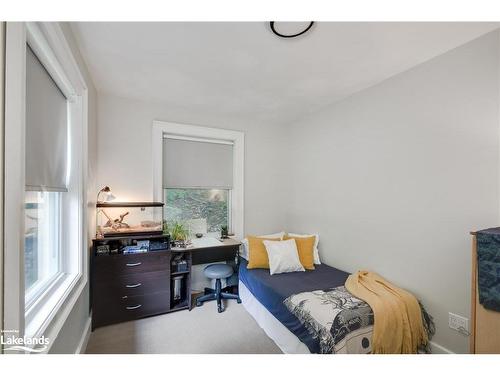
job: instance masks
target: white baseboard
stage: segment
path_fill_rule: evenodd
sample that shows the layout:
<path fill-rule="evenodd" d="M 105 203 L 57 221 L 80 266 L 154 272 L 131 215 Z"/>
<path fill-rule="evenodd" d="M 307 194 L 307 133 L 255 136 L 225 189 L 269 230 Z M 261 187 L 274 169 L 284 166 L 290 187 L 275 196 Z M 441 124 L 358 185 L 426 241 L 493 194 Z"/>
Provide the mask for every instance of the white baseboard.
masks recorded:
<path fill-rule="evenodd" d="M 430 343 L 432 354 L 455 354 L 454 352 L 432 341 Z"/>
<path fill-rule="evenodd" d="M 82 331 L 82 336 L 77 347 L 75 351 L 75 354 L 84 354 L 86 350 L 87 344 L 90 336 L 91 330 L 91 317 L 89 317 L 85 325 L 83 332 Z"/>

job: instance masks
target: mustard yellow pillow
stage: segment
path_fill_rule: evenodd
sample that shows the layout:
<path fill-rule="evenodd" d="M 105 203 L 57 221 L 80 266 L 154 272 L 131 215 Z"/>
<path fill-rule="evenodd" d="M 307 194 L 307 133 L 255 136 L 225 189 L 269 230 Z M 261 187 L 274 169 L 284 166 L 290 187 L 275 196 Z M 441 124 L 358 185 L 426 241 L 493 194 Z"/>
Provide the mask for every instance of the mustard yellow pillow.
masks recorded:
<path fill-rule="evenodd" d="M 269 261 L 267 252 L 263 241 L 280 241 L 279 237 L 275 239 L 269 238 L 263 238 L 252 236 L 247 236 L 249 252 L 248 257 L 248 262 L 247 269 L 264 268 L 269 269 Z"/>
<path fill-rule="evenodd" d="M 306 270 L 315 270 L 314 261 L 314 246 L 316 238 L 315 236 L 307 237 L 295 237 L 286 235 L 283 240 L 294 239 L 296 242 L 297 248 L 300 262 Z"/>

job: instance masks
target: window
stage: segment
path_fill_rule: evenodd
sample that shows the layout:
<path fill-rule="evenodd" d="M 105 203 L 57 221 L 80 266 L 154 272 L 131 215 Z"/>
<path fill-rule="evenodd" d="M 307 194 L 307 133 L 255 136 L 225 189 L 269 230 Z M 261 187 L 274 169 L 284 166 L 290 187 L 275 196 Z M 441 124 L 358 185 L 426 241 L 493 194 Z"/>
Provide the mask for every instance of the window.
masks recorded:
<path fill-rule="evenodd" d="M 26 191 L 25 218 L 25 301 L 27 310 L 31 306 L 38 296 L 58 277 L 61 271 L 61 193 L 57 192 L 42 192 Z"/>
<path fill-rule="evenodd" d="M 229 215 L 230 209 L 230 189 L 206 189 L 166 188 L 164 200 L 165 204 L 165 217 L 169 226 L 175 223 L 186 223 L 192 235 L 198 232 L 219 233 L 222 226 L 230 226 L 230 219 Z"/>
<path fill-rule="evenodd" d="M 39 337 L 43 335 L 50 339 L 49 348 L 84 289 L 87 281 L 86 193 L 87 154 L 88 92 L 85 81 L 66 41 L 66 36 L 58 23 L 34 22 L 7 23 L 5 65 L 5 160 L 4 164 L 5 202 L 4 210 L 10 214 L 4 225 L 4 286 L 9 292 L 5 297 L 4 328 L 12 332 L 11 337 Z M 25 280 L 24 287 L 20 288 L 19 280 Z"/>
<path fill-rule="evenodd" d="M 30 322 L 34 305 L 43 304 L 42 296 L 54 286 L 64 271 L 61 266 L 63 261 L 62 242 L 63 225 L 64 195 L 68 194 L 69 167 L 68 163 L 70 147 L 69 130 L 68 100 L 29 45 L 26 45 L 26 100 L 25 179 L 26 183 L 25 204 L 25 238 L 24 247 L 25 299 L 26 321 Z"/>
<path fill-rule="evenodd" d="M 191 235 L 205 232 L 219 234 L 222 225 L 228 225 L 228 231 L 238 238 L 243 238 L 244 178 L 244 133 L 238 131 L 159 121 L 153 121 L 152 145 L 154 200 L 165 202 L 164 217 L 168 224 L 175 222 L 181 222 Z"/>
<path fill-rule="evenodd" d="M 219 234 L 222 226 L 226 226 L 230 232 L 232 228 L 231 217 L 231 194 L 233 187 L 233 162 L 234 142 L 226 140 L 179 136 L 166 134 L 163 144 L 164 169 L 163 173 L 164 201 L 166 205 L 164 212 L 167 225 L 171 226 L 178 223 L 182 224 L 191 236 L 200 233 Z"/>

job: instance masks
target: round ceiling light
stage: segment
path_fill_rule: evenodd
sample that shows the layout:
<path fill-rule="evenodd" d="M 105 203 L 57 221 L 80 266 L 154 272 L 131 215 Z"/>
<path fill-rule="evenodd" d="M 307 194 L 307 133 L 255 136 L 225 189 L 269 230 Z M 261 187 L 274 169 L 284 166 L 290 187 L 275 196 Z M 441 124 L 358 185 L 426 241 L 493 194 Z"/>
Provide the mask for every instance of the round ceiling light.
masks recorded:
<path fill-rule="evenodd" d="M 310 21 L 307 26 L 302 30 L 299 32 L 291 34 L 285 34 L 276 30 L 275 20 L 270 22 L 270 27 L 273 33 L 280 37 L 285 38 L 292 38 L 297 37 L 304 34 L 305 33 L 309 30 L 310 30 L 314 23 L 313 21 Z"/>

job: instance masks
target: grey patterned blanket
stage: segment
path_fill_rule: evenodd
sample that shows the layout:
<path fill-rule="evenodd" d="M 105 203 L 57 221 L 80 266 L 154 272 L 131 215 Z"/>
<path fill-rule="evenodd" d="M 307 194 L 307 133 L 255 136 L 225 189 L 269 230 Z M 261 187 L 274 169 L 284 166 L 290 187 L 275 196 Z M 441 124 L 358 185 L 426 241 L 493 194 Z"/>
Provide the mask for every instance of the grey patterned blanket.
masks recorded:
<path fill-rule="evenodd" d="M 346 290 L 344 285 L 336 288 L 299 293 L 288 297 L 284 302 L 288 309 L 292 312 L 314 337 L 319 340 L 321 353 L 370 353 L 374 318 L 372 309 L 367 303 L 355 297 Z"/>
<path fill-rule="evenodd" d="M 500 312 L 500 231 L 498 227 L 486 230 L 477 233 L 477 252 L 478 274 L 478 280 L 479 302 L 487 309 Z"/>
<path fill-rule="evenodd" d="M 371 341 L 373 329 L 374 317 L 373 311 L 368 304 L 349 293 L 344 286 L 335 288 L 295 294 L 285 299 L 284 304 L 298 319 L 306 328 L 313 337 L 319 341 L 321 354 L 340 353 L 348 353 L 365 354 L 371 352 Z M 433 320 L 420 303 L 424 326 L 430 340 L 435 332 Z M 430 353 L 430 347 L 419 348 L 421 352 Z"/>

